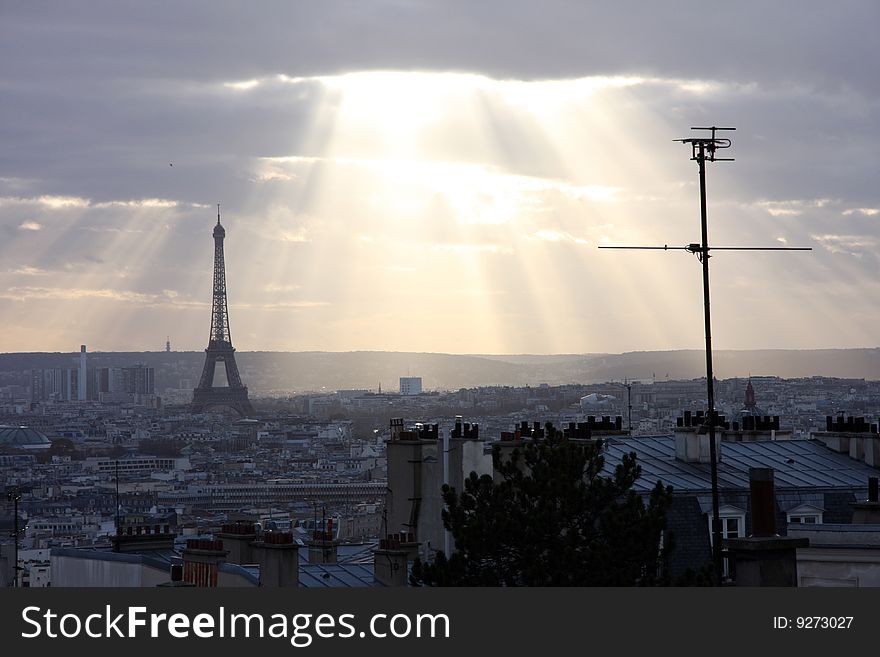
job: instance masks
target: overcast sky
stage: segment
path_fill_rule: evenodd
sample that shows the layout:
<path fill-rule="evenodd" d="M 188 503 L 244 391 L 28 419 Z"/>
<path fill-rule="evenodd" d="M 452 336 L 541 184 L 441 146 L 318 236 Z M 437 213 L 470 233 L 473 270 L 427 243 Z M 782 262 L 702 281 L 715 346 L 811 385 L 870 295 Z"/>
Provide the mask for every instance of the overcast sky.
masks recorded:
<path fill-rule="evenodd" d="M 698 173 L 686 146 L 672 142 L 697 125 L 736 125 L 729 161 L 708 166 L 710 238 L 715 244 L 812 246 L 812 253 L 719 253 L 711 260 L 715 345 L 719 348 L 878 347 L 880 328 L 880 165 L 880 89 L 877 2 L 418 2 L 52 2 L 0 0 L 0 351 L 75 351 L 81 342 L 96 350 L 158 350 L 169 335 L 175 349 L 204 349 L 208 340 L 215 203 L 222 203 L 232 338 L 238 350 L 402 350 L 468 353 L 564 353 L 699 348 L 703 341 L 699 264 L 685 253 L 598 251 L 598 244 L 684 244 L 700 241 Z"/>

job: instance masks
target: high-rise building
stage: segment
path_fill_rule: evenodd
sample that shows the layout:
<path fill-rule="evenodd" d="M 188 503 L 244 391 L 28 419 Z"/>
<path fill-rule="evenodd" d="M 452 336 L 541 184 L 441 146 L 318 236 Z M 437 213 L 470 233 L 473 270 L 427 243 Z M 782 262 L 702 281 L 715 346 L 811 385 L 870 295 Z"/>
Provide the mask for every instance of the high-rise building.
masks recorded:
<path fill-rule="evenodd" d="M 155 378 L 155 372 L 154 368 L 147 367 L 143 364 L 138 364 L 128 367 L 122 369 L 122 378 L 123 390 L 128 393 L 135 394 L 154 394 L 155 390 L 154 382 Z"/>
<path fill-rule="evenodd" d="M 78 401 L 86 401 L 87 397 L 87 364 L 86 345 L 81 345 L 80 352 L 79 370 L 78 379 Z"/>
<path fill-rule="evenodd" d="M 406 377 L 400 377 L 399 382 L 399 390 L 401 395 L 417 395 L 422 393 L 422 377 L 412 377 L 408 376 Z"/>
<path fill-rule="evenodd" d="M 79 399 L 79 370 L 75 368 L 49 368 L 31 370 L 31 402 L 56 401 L 75 401 Z"/>
<path fill-rule="evenodd" d="M 100 367 L 87 369 L 83 376 L 83 368 L 52 368 L 31 370 L 31 401 L 35 403 L 49 401 L 100 401 L 129 402 L 134 400 L 136 395 L 155 395 L 155 370 L 142 364 L 126 367 Z"/>

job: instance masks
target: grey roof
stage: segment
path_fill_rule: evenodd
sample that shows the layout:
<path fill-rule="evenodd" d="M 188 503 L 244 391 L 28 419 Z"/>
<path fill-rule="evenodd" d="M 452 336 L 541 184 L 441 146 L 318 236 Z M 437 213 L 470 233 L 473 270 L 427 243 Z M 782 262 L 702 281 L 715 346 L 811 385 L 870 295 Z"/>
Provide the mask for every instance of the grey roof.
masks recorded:
<path fill-rule="evenodd" d="M 245 566 L 237 564 L 233 564 L 228 562 L 220 562 L 218 565 L 218 571 L 237 575 L 245 579 L 254 586 L 259 586 L 259 566 Z"/>
<path fill-rule="evenodd" d="M 134 552 L 115 552 L 105 547 L 75 547 L 67 548 L 53 547 L 50 552 L 51 556 L 73 557 L 88 560 L 95 560 L 142 564 L 161 570 L 169 570 L 170 565 L 181 562 L 180 557 L 172 550 L 145 550 Z"/>
<path fill-rule="evenodd" d="M 14 426 L 0 425 L 0 445 L 7 445 L 17 447 L 49 447 L 51 443 L 49 439 L 41 432 L 35 429 L 23 426 Z"/>
<path fill-rule="evenodd" d="M 373 565 L 345 564 L 301 564 L 299 568 L 299 587 L 313 588 L 330 587 L 377 587 L 382 585 L 374 579 Z"/>
<path fill-rule="evenodd" d="M 364 543 L 352 544 L 339 544 L 337 547 L 337 561 L 341 564 L 357 564 L 362 565 L 367 564 L 372 565 L 373 561 L 373 550 L 378 547 L 378 540 L 372 540 Z M 309 563 L 309 556 L 307 546 L 303 543 L 299 552 L 299 562 L 301 567 Z"/>
<path fill-rule="evenodd" d="M 854 489 L 867 488 L 868 476 L 878 476 L 878 470 L 844 454 L 836 453 L 815 440 L 783 440 L 775 441 L 721 443 L 721 461 L 718 467 L 718 489 L 749 489 L 749 467 L 768 467 L 773 469 L 776 491 L 788 489 Z M 703 492 L 711 489 L 710 465 L 679 462 L 675 457 L 675 438 L 671 436 L 653 437 L 614 438 L 607 441 L 604 475 L 610 474 L 626 453 L 635 452 L 643 474 L 634 486 L 638 492 L 650 491 L 658 480 L 673 487 L 676 492 Z"/>

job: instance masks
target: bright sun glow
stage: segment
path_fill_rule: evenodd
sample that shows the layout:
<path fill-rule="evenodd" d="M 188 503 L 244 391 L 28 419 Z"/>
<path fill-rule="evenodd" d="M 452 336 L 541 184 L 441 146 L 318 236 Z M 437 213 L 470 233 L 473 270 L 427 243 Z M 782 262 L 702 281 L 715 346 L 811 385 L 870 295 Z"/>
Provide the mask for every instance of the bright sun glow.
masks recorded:
<path fill-rule="evenodd" d="M 248 196 L 224 204 L 232 333 L 239 349 L 382 349 L 463 352 L 584 352 L 700 346 L 700 316 L 693 311 L 700 283 L 692 262 L 684 256 L 600 253 L 597 244 L 686 244 L 697 239 L 696 171 L 673 139 L 688 121 L 644 102 L 647 88 L 684 108 L 724 89 L 714 82 L 627 77 L 603 77 L 562 80 L 500 80 L 472 74 L 380 71 L 306 78 L 279 75 L 215 84 L 210 102 L 271 104 L 295 115 L 271 151 L 233 163 L 234 179 L 247 182 Z M 73 195 L 0 196 L 0 210 L 12 216 L 21 248 L 6 254 L 6 284 L 0 302 L 15 305 L 8 333 L 26 349 L 66 349 L 92 334 L 106 337 L 104 348 L 148 348 L 148 341 L 175 332 L 177 344 L 202 349 L 209 320 L 212 202 L 186 202 L 163 197 L 96 200 Z M 871 219 L 879 210 L 828 199 L 752 202 L 718 216 L 718 237 L 726 240 L 735 214 L 737 236 L 770 219 L 785 222 L 820 211 Z M 762 331 L 755 317 L 779 301 L 756 289 L 748 307 L 737 305 L 736 263 L 718 260 L 718 344 L 737 334 L 747 343 Z M 841 230 L 812 236 L 829 252 L 859 254 L 875 245 Z M 808 308 L 814 290 L 808 285 L 789 287 L 791 305 Z M 800 239 L 790 223 L 771 233 L 783 243 Z M 184 164 L 162 169 L 165 177 L 189 175 Z M 42 326 L 61 327 L 50 335 L 25 318 L 40 317 Z M 851 341 L 861 337 L 843 325 L 840 335 Z"/>

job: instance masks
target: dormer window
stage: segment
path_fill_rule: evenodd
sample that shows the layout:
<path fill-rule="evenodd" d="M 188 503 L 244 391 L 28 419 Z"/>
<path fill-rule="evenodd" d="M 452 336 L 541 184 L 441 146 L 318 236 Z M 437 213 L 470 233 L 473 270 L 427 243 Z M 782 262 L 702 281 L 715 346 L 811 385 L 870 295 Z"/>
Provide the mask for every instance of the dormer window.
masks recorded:
<path fill-rule="evenodd" d="M 803 504 L 791 509 L 787 513 L 787 522 L 790 524 L 822 524 L 823 520 L 824 509 L 810 504 Z"/>

